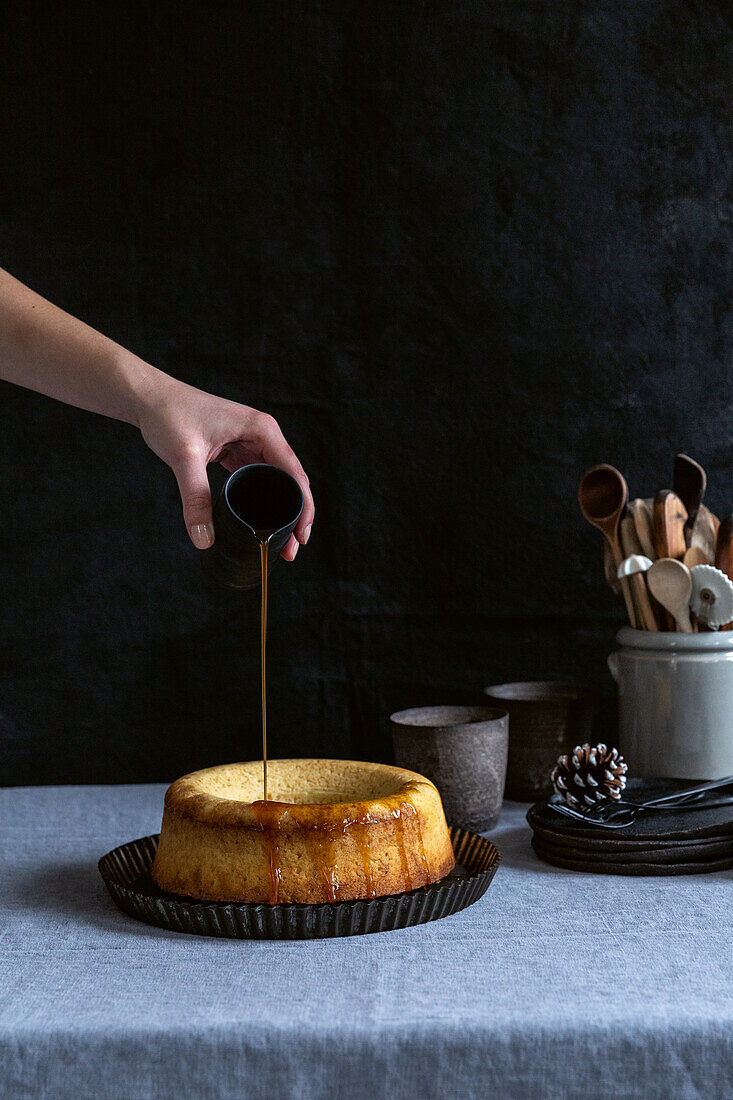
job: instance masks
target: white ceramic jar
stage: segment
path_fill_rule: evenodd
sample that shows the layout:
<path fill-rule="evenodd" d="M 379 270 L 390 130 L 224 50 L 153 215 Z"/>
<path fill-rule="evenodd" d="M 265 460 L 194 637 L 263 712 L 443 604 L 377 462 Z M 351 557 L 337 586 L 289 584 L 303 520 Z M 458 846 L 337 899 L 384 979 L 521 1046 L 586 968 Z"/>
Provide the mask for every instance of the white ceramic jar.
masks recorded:
<path fill-rule="evenodd" d="M 619 748 L 628 763 L 630 775 L 644 777 L 658 776 L 706 780 L 733 774 L 733 631 L 692 634 L 639 631 L 625 626 L 616 636 L 621 648 L 609 656 L 608 663 L 619 690 Z"/>

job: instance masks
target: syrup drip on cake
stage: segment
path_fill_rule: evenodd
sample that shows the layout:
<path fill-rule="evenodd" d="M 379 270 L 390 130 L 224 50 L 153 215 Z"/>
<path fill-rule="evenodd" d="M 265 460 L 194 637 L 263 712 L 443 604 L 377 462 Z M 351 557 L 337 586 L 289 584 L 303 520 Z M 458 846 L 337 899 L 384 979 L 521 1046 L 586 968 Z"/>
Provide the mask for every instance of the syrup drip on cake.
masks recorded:
<path fill-rule="evenodd" d="M 340 899 L 340 890 L 337 867 L 333 858 L 332 834 L 335 831 L 333 827 L 326 831 L 325 835 L 315 833 L 316 845 L 314 852 L 312 840 L 310 845 L 311 851 L 319 876 L 324 884 L 329 896 L 329 901 L 336 902 Z M 343 836 L 346 831 L 345 826 L 340 832 Z"/>
<path fill-rule="evenodd" d="M 308 823 L 294 814 L 290 817 L 304 843 L 305 848 L 330 902 L 334 903 L 340 900 L 338 868 L 334 858 L 336 847 L 334 841 L 347 835 L 352 836 L 359 852 L 365 879 L 365 896 L 372 898 L 376 896 L 370 847 L 370 828 L 381 819 L 368 811 L 358 816 L 347 813 L 325 827 L 309 827 Z M 395 840 L 407 891 L 427 884 L 431 879 L 416 808 L 404 791 L 382 800 L 395 824 Z M 295 809 L 291 803 L 257 800 L 251 804 L 253 814 L 264 836 L 268 857 L 269 883 L 269 904 L 278 904 L 282 877 L 280 834 L 289 810 Z M 422 873 L 410 869 L 409 851 L 416 853 Z M 408 846 L 406 842 L 406 826 L 412 825 L 413 843 Z M 311 807 L 303 807 L 300 811 L 302 816 Z"/>
<path fill-rule="evenodd" d="M 376 895 L 372 870 L 372 865 L 370 853 L 369 834 L 368 821 L 354 829 L 354 836 L 360 855 L 365 875 L 367 897 L 374 898 Z"/>
<path fill-rule="evenodd" d="M 405 803 L 401 802 L 399 805 L 394 806 L 391 810 L 392 817 L 394 818 L 397 831 L 398 841 L 397 845 L 402 869 L 403 878 L 408 891 L 413 888 L 413 883 L 410 871 L 405 844 L 404 815 Z"/>
<path fill-rule="evenodd" d="M 411 800 L 402 798 L 402 814 L 403 830 L 405 820 L 412 820 L 414 827 L 414 836 L 415 842 L 414 846 L 419 858 L 423 870 L 424 882 L 418 885 L 424 885 L 430 881 L 430 873 L 425 851 L 419 819 L 417 811 Z"/>
<path fill-rule="evenodd" d="M 282 873 L 279 839 L 281 824 L 288 811 L 288 804 L 259 800 L 250 804 L 253 814 L 263 832 L 268 854 L 269 882 L 269 905 L 278 904 Z"/>

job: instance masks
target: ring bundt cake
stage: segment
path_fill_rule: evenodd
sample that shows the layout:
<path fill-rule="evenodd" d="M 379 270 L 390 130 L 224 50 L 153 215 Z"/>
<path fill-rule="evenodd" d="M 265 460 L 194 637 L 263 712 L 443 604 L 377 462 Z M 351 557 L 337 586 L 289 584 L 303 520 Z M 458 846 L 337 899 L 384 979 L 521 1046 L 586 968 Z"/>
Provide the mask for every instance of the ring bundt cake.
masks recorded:
<path fill-rule="evenodd" d="M 268 761 L 268 802 L 262 801 L 263 761 L 216 766 L 192 773 L 175 781 L 166 792 L 160 840 L 151 874 L 157 886 L 169 893 L 200 899 L 228 902 L 315 903 L 377 897 L 407 891 L 441 879 L 454 867 L 455 859 L 439 793 L 432 782 L 412 771 L 376 763 L 317 759 L 294 759 Z"/>

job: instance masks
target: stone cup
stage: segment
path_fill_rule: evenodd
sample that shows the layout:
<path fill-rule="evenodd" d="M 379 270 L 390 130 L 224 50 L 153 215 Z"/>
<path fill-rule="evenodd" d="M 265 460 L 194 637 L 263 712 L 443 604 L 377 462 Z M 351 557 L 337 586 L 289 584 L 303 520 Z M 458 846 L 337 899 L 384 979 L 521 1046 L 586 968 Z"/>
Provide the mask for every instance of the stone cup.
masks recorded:
<path fill-rule="evenodd" d="M 537 681 L 499 684 L 484 688 L 488 703 L 506 708 L 509 713 L 509 746 L 505 797 L 515 800 L 535 802 L 552 794 L 551 772 L 561 754 L 571 752 L 576 745 L 591 741 L 594 697 L 590 688 L 567 683 Z"/>
<path fill-rule="evenodd" d="M 390 715 L 396 765 L 418 772 L 429 778 L 439 790 L 448 823 L 472 830 L 483 831 L 493 828 L 497 822 L 502 802 L 506 772 L 508 740 L 508 717 L 506 711 L 484 706 L 432 706 L 406 709 Z"/>

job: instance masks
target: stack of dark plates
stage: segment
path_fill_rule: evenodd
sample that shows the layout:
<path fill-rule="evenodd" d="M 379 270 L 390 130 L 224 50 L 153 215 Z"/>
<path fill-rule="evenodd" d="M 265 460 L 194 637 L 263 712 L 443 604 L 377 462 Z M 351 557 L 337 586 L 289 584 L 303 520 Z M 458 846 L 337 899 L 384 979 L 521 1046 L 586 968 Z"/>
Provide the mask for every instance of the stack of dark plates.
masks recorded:
<path fill-rule="evenodd" d="M 582 823 L 560 815 L 543 801 L 529 809 L 527 819 L 533 831 L 532 847 L 542 860 L 559 867 L 591 873 L 626 875 L 676 875 L 712 872 L 733 868 L 733 805 L 640 815 L 634 823 L 624 828 L 608 829 Z M 673 780 L 631 780 L 623 794 L 625 800 L 638 802 L 673 792 L 691 784 Z"/>

